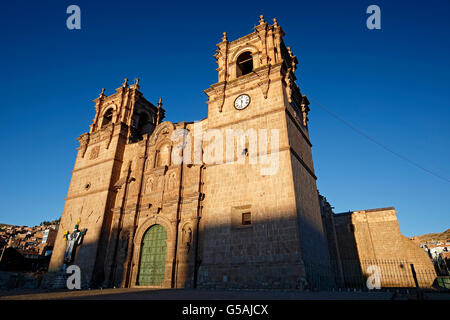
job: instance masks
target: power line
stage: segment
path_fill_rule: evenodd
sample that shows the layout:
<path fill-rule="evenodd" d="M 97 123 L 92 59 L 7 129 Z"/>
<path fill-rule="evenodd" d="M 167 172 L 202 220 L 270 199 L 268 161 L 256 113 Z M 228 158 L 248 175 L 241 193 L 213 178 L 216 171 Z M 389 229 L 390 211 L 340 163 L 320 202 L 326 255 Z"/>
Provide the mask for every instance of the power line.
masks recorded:
<path fill-rule="evenodd" d="M 449 179 L 438 174 L 424 167 L 416 162 L 397 152 L 391 149 L 382 143 L 371 137 L 362 131 L 352 125 L 348 122 L 337 115 L 316 101 L 308 97 L 308 100 L 312 102 L 320 108 L 345 125 L 360 135 L 372 142 L 401 159 L 428 173 L 438 178 L 450 183 Z"/>

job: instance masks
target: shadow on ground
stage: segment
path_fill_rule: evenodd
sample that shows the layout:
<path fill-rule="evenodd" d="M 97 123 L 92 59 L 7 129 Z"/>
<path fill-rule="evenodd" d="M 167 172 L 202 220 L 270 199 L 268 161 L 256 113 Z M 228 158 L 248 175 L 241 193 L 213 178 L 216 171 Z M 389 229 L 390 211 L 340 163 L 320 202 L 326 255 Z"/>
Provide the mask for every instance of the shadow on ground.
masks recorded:
<path fill-rule="evenodd" d="M 193 290 L 181 289 L 159 289 L 122 288 L 118 289 L 92 290 L 60 291 L 26 291 L 22 290 L 16 291 L 0 291 L 0 300 L 392 300 L 390 299 L 406 300 L 417 299 L 415 292 L 400 294 L 393 292 L 361 292 L 347 291 L 343 292 L 333 291 L 307 292 L 293 291 L 257 291 L 203 290 L 197 289 Z M 423 295 L 425 300 L 450 300 L 450 293 L 427 292 Z"/>

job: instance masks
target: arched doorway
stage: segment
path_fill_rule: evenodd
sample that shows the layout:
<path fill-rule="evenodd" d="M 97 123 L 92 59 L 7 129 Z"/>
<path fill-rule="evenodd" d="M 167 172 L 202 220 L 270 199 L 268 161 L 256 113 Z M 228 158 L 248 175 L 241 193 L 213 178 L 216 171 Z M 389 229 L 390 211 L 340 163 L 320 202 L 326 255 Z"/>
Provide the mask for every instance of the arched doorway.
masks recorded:
<path fill-rule="evenodd" d="M 163 283 L 165 276 L 166 248 L 167 233 L 163 226 L 159 225 L 152 225 L 145 233 L 142 239 L 141 252 L 137 285 L 148 286 L 158 286 Z"/>

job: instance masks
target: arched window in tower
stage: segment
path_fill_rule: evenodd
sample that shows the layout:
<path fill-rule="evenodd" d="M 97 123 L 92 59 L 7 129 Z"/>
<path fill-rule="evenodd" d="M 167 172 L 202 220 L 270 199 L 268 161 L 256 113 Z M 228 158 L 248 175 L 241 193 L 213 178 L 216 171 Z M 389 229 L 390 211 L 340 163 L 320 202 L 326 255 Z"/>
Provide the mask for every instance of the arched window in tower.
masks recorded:
<path fill-rule="evenodd" d="M 135 142 L 139 141 L 143 139 L 143 135 L 151 133 L 152 125 L 149 119 L 149 115 L 145 112 L 143 112 L 134 115 L 132 124 L 131 129 L 130 142 Z"/>
<path fill-rule="evenodd" d="M 169 165 L 170 155 L 170 148 L 169 144 L 165 144 L 161 146 L 158 152 L 157 159 L 157 165 L 158 167 L 166 165 L 168 166 Z"/>
<path fill-rule="evenodd" d="M 150 133 L 150 122 L 149 117 L 147 113 L 142 113 L 139 117 L 138 126 L 138 130 L 140 134 Z"/>
<path fill-rule="evenodd" d="M 107 125 L 112 122 L 113 113 L 113 109 L 111 108 L 105 112 L 102 120 L 102 124 L 101 127 L 103 127 Z"/>
<path fill-rule="evenodd" d="M 237 74 L 236 72 L 237 77 L 245 75 L 251 73 L 253 70 L 253 58 L 250 52 L 247 51 L 243 53 L 238 57 L 236 62 L 237 66 Z"/>

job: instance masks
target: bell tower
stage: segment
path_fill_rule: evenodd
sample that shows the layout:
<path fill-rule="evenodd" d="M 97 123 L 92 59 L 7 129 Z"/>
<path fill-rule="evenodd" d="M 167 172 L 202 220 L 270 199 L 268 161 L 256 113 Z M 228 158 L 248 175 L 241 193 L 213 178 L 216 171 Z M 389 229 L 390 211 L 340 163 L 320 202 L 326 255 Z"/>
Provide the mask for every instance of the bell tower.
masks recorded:
<path fill-rule="evenodd" d="M 164 117 L 164 111 L 161 107 L 161 100 L 158 104 L 158 107 L 156 107 L 145 99 L 139 89 L 139 79 L 136 79 L 136 83 L 132 85 L 128 85 L 128 79 L 125 79 L 121 87 L 117 89 L 115 94 L 109 97 L 105 96 L 103 88 L 99 97 L 94 100 L 96 112 L 93 122 L 90 126 L 90 134 L 94 133 L 106 127 L 111 124 L 116 124 L 121 123 L 125 124 L 130 128 L 129 137 L 129 142 L 136 142 L 142 139 L 142 134 L 151 134 L 157 125 Z"/>
<path fill-rule="evenodd" d="M 227 95 L 237 91 L 236 89 L 259 89 L 261 96 L 267 101 L 271 85 L 277 86 L 276 81 L 283 84 L 287 101 L 295 111 L 294 115 L 307 132 L 307 126 L 309 107 L 309 100 L 301 94 L 300 90 L 296 84 L 295 72 L 297 68 L 298 60 L 289 47 L 284 44 L 283 38 L 285 34 L 275 17 L 272 25 L 268 25 L 261 14 L 258 26 L 254 27 L 254 32 L 231 42 L 228 41 L 227 32 L 223 33 L 222 41 L 217 46 L 215 57 L 218 65 L 218 82 L 205 91 L 209 98 L 209 118 L 223 118 L 222 112 L 226 113 L 230 110 L 223 110 Z M 259 112 L 253 109 L 252 113 Z M 260 108 L 259 111 L 267 111 Z M 272 77 L 276 74 L 277 78 Z"/>
<path fill-rule="evenodd" d="M 317 286 L 317 280 L 322 279 L 321 286 L 326 286 L 324 279 L 328 276 L 329 266 L 328 250 L 321 219 L 308 127 L 309 102 L 296 83 L 297 58 L 283 40 L 285 33 L 275 18 L 270 26 L 262 15 L 253 32 L 230 42 L 225 32 L 215 54 L 218 67 L 218 81 L 205 91 L 208 97 L 208 114 L 207 129 L 216 129 L 224 135 L 231 131 L 247 140 L 245 150 L 236 150 L 236 154 L 245 154 L 245 163 L 220 163 L 206 166 L 202 223 L 203 237 L 201 241 L 202 263 L 199 269 L 199 286 L 228 287 L 239 287 L 244 285 L 250 288 L 302 288 L 306 286 Z M 270 144 L 276 140 L 278 144 L 277 150 L 272 150 L 274 170 L 270 173 L 263 173 L 262 152 L 261 146 Z M 262 128 L 274 134 L 269 138 L 260 134 Z M 249 136 L 256 133 L 258 142 L 252 144 Z M 251 153 L 259 160 L 251 163 Z"/>
<path fill-rule="evenodd" d="M 156 106 L 145 99 L 139 89 L 139 82 L 129 85 L 127 80 L 109 97 L 103 90 L 95 101 L 95 115 L 89 130 L 78 138 L 80 144 L 50 265 L 49 271 L 59 271 L 63 265 L 66 243 L 63 236 L 66 230 L 72 230 L 79 219 L 79 230 L 85 230 L 82 244 L 76 248 L 73 263 L 81 267 L 82 287 L 115 286 L 200 287 L 289 289 L 327 286 L 331 274 L 326 239 L 323 229 L 311 150 L 308 123 L 309 102 L 296 83 L 297 58 L 284 41 L 284 32 L 275 18 L 270 26 L 262 15 L 253 32 L 230 42 L 225 32 L 217 47 L 218 81 L 205 91 L 208 97 L 208 117 L 198 122 L 162 122 L 164 115 L 161 100 Z M 177 162 L 181 147 L 183 161 L 193 156 L 194 162 Z M 182 131 L 182 144 L 174 140 L 174 135 Z"/>
<path fill-rule="evenodd" d="M 112 210 L 115 206 L 116 198 L 119 189 L 115 186 L 122 172 L 128 170 L 129 162 L 124 157 L 126 148 L 135 146 L 146 134 L 150 135 L 158 124 L 164 117 L 161 101 L 156 106 L 145 99 L 139 89 L 139 79 L 135 84 L 129 85 L 127 78 L 115 92 L 107 97 L 104 88 L 98 98 L 94 100 L 95 106 L 95 115 L 89 130 L 78 138 L 80 144 L 77 155 L 57 237 L 49 268 L 53 273 L 62 269 L 66 244 L 63 238 L 64 232 L 72 229 L 79 219 L 80 229 L 87 229 L 83 241 L 77 249 L 73 263 L 81 268 L 82 284 L 84 288 L 100 286 L 104 280 L 104 265 L 111 228 Z"/>

